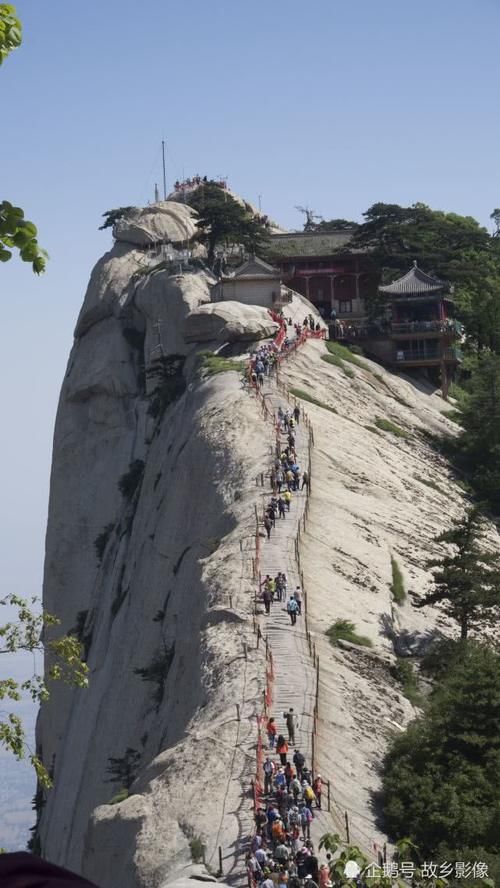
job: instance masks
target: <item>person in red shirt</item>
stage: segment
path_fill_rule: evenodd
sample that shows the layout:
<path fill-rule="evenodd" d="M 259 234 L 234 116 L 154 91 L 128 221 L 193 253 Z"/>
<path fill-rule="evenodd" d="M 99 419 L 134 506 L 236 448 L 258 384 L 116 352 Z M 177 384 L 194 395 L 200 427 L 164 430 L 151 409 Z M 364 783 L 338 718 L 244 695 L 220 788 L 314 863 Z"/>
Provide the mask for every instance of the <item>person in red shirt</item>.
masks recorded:
<path fill-rule="evenodd" d="M 295 776 L 295 772 L 293 767 L 291 763 L 287 762 L 284 773 L 285 773 L 286 783 L 287 787 L 287 791 L 290 792 L 290 785 L 292 780 Z"/>
<path fill-rule="evenodd" d="M 266 726 L 266 730 L 268 738 L 268 744 L 271 751 L 274 750 L 276 739 L 277 730 L 274 717 L 270 717 L 268 721 Z"/>
<path fill-rule="evenodd" d="M 285 767 L 287 763 L 288 744 L 283 735 L 279 735 L 277 742 L 276 751 L 280 757 L 280 760 L 283 767 Z"/>

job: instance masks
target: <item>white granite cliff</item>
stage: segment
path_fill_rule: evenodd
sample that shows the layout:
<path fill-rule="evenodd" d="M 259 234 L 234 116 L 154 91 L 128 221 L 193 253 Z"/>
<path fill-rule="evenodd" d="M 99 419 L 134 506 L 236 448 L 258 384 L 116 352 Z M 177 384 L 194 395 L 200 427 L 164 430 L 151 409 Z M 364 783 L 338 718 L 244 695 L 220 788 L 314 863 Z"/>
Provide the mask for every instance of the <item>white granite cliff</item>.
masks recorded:
<path fill-rule="evenodd" d="M 79 318 L 61 394 L 55 430 L 44 580 L 44 606 L 60 617 L 64 631 L 76 627 L 87 648 L 90 688 L 82 692 L 58 684 L 39 718 L 37 740 L 44 762 L 54 771 L 55 785 L 42 812 L 38 835 L 44 856 L 89 876 L 105 888 L 158 884 L 190 860 L 190 836 L 202 835 L 211 849 L 200 783 L 200 774 L 211 777 L 213 811 L 221 810 L 225 790 L 224 774 L 234 755 L 235 731 L 253 730 L 253 703 L 261 689 L 262 666 L 260 652 L 247 663 L 242 656 L 244 640 L 251 641 L 252 624 L 246 621 L 254 598 L 250 581 L 255 476 L 261 471 L 269 451 L 267 436 L 255 436 L 262 422 L 242 395 L 240 374 L 233 372 L 202 381 L 194 371 L 196 345 L 186 345 L 182 331 L 187 314 L 209 300 L 210 276 L 202 271 L 174 276 L 166 269 L 143 275 L 145 253 L 124 239 L 121 225 L 119 242 L 95 266 Z M 148 416 L 152 383 L 147 372 L 160 351 L 164 355 L 184 355 L 187 390 L 160 417 Z M 121 804 L 98 809 L 121 788 L 110 780 L 110 760 L 126 758 L 129 749 L 141 791 Z M 131 498 L 122 495 L 118 483 L 134 464 L 142 478 Z M 274 330 L 263 308 L 250 311 L 254 339 L 263 335 L 254 315 L 261 313 L 264 333 Z M 236 722 L 234 703 L 249 700 L 243 725 Z M 249 767 L 242 750 L 233 763 L 234 773 Z M 160 806 L 150 789 L 160 774 L 162 790 Z M 101 535 L 102 559 L 97 556 L 95 541 Z"/>
<path fill-rule="evenodd" d="M 159 888 L 190 873 L 190 838 L 202 838 L 211 870 L 216 869 L 218 844 L 235 846 L 252 807 L 243 793 L 252 771 L 256 712 L 264 681 L 263 651 L 255 649 L 251 618 L 254 590 L 251 574 L 256 477 L 270 466 L 272 432 L 235 371 L 202 380 L 196 370 L 195 351 L 233 342 L 274 332 L 264 310 L 232 305 L 208 307 L 211 276 L 202 270 L 176 276 L 165 267 L 140 275 L 152 262 L 142 248 L 158 237 L 183 238 L 190 215 L 182 206 L 179 211 L 150 208 L 119 227 L 119 240 L 94 268 L 77 327 L 61 395 L 55 431 L 44 583 L 44 606 L 59 616 L 64 630 L 76 627 L 87 650 L 90 686 L 81 692 L 57 684 L 39 719 L 37 737 L 44 763 L 54 770 L 55 785 L 40 816 L 39 839 L 44 856 L 87 876 L 103 888 Z M 343 811 L 349 811 L 353 839 L 368 851 L 383 840 L 373 800 L 380 784 L 379 765 L 389 738 L 416 713 L 394 675 L 395 655 L 418 657 L 432 638 L 454 631 L 437 608 L 415 611 L 411 597 L 424 591 L 429 578 L 422 565 L 435 550 L 433 537 L 464 509 L 464 496 L 446 462 L 430 446 L 425 431 L 453 434 L 456 427 L 441 414 L 447 405 L 426 385 L 417 385 L 364 359 L 364 366 L 333 366 L 323 360 L 325 344 L 310 342 L 283 367 L 282 379 L 314 401 L 306 405 L 314 430 L 313 489 L 301 553 L 312 630 L 321 660 L 318 759 L 324 779 L 331 779 L 335 809 L 332 830 L 342 829 Z M 152 416 L 151 363 L 160 354 L 179 356 L 187 389 L 163 414 Z M 374 647 L 331 649 L 324 632 L 337 619 L 350 619 Z M 131 766 L 130 797 L 108 805 L 122 784 L 109 782 L 115 759 Z M 409 595 L 397 606 L 390 593 L 391 555 L 399 562 Z M 118 484 L 135 465 L 140 481 L 129 499 Z M 400 438 L 375 426 L 379 418 L 391 419 L 406 435 Z M 235 704 L 241 705 L 242 721 L 236 721 Z M 296 311 L 310 310 L 298 300 Z M 101 559 L 94 543 L 100 537 Z"/>

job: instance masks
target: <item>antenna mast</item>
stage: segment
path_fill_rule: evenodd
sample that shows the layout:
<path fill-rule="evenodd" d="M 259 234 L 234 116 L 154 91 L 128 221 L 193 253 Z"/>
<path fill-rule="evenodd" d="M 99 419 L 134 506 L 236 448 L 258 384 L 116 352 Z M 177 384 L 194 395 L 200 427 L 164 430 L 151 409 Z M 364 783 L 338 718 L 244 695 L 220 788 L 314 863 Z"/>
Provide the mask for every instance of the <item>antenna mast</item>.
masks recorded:
<path fill-rule="evenodd" d="M 167 197 L 166 186 L 166 178 L 165 155 L 165 142 L 166 141 L 162 140 L 162 153 L 163 175 L 163 182 L 164 200 L 166 201 Z"/>

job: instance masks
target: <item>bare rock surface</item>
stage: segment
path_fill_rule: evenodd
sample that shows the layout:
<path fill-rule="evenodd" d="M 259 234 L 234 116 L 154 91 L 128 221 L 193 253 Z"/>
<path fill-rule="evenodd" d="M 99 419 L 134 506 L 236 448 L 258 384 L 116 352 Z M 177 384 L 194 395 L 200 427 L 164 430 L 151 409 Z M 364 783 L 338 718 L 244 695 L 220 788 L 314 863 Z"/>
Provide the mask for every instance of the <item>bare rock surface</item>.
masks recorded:
<path fill-rule="evenodd" d="M 117 221 L 113 228 L 113 235 L 117 241 L 142 246 L 150 244 L 166 243 L 181 244 L 190 240 L 196 234 L 196 212 L 190 207 L 182 203 L 171 201 L 160 201 L 144 208 L 134 208 L 122 218 Z"/>
<path fill-rule="evenodd" d="M 143 252 L 121 241 L 98 262 L 91 277 L 61 393 L 55 433 L 44 581 L 44 606 L 60 617 L 63 631 L 73 629 L 83 642 L 90 671 L 90 689 L 81 692 L 58 683 L 39 717 L 37 739 L 44 763 L 54 770 L 55 784 L 40 815 L 39 834 L 44 857 L 85 875 L 104 888 L 183 888 L 190 875 L 209 879 L 217 869 L 219 845 L 229 870 L 252 826 L 250 781 L 255 763 L 255 722 L 265 681 L 264 648 L 256 649 L 253 622 L 254 505 L 264 493 L 255 480 L 269 470 L 274 432 L 235 371 L 201 379 L 196 369 L 196 346 L 183 336 L 191 314 L 210 317 L 210 276 L 202 272 L 176 276 L 148 264 Z M 433 537 L 464 509 L 464 498 L 446 462 L 431 447 L 424 431 L 455 433 L 456 427 L 441 414 L 447 405 L 427 386 L 393 375 L 363 358 L 364 367 L 347 365 L 351 375 L 321 360 L 325 343 L 309 342 L 281 367 L 282 379 L 324 406 L 304 402 L 314 429 L 312 492 L 307 528 L 301 539 L 301 561 L 308 598 L 310 626 L 320 658 L 320 712 L 317 755 L 322 778 L 332 781 L 332 822 L 322 815 L 324 827 L 342 831 L 344 811 L 349 813 L 352 838 L 370 853 L 385 840 L 377 821 L 374 795 L 380 786 L 379 765 L 390 737 L 416 714 L 392 671 L 397 655 L 418 657 L 433 638 L 454 632 L 439 609 L 414 610 L 410 593 L 421 593 L 429 579 L 423 564 L 436 550 Z M 148 373 L 157 357 L 184 357 L 185 392 L 152 416 Z M 373 647 L 330 646 L 324 632 L 337 619 L 350 619 Z M 391 555 L 399 562 L 408 594 L 399 606 L 390 595 Z M 206 845 L 206 869 L 192 869 L 190 843 L 195 837 Z M 307 301 L 296 295 L 284 312 L 298 322 L 311 311 Z M 270 631 L 286 660 L 288 647 L 280 645 L 287 617 L 276 613 Z M 377 417 L 389 418 L 408 434 L 404 439 L 376 428 Z M 293 580 L 293 539 L 286 532 L 285 562 Z M 282 673 L 277 684 L 277 705 L 286 706 L 288 687 Z M 264 570 L 278 568 L 281 555 L 272 544 Z M 280 401 L 272 382 L 268 391 L 274 408 Z M 245 306 L 238 306 L 240 327 L 246 329 Z M 310 713 L 305 703 L 303 729 L 309 731 Z"/>
<path fill-rule="evenodd" d="M 425 592 L 430 578 L 425 563 L 440 552 L 433 538 L 462 513 L 468 503 L 445 459 L 430 445 L 426 432 L 456 434 L 458 427 L 443 415 L 448 406 L 430 385 L 390 373 L 366 358 L 360 358 L 364 368 L 346 362 L 347 372 L 320 359 L 327 349 L 322 342 L 308 342 L 282 369 L 287 384 L 320 402 L 321 407 L 300 399 L 313 425 L 315 441 L 312 466 L 312 494 L 307 529 L 301 540 L 301 557 L 313 631 L 321 663 L 320 678 L 319 764 L 322 777 L 331 781 L 335 828 L 343 834 L 345 810 L 350 818 L 351 838 L 372 855 L 386 840 L 377 818 L 376 792 L 380 789 L 380 765 L 391 735 L 400 732 L 417 711 L 403 693 L 393 671 L 397 656 L 411 657 L 415 665 L 434 639 L 458 634 L 438 606 L 415 610 L 411 596 Z M 370 638 L 371 648 L 344 643 L 333 649 L 324 633 L 338 619 L 354 622 L 357 633 Z M 403 604 L 397 605 L 391 594 L 391 555 L 402 570 L 407 595 Z M 404 439 L 375 427 L 376 418 L 389 419 L 409 436 Z M 491 546 L 499 547 L 498 533 L 491 527 Z"/>
<path fill-rule="evenodd" d="M 221 342 L 252 341 L 269 338 L 275 335 L 279 328 L 278 324 L 272 320 L 266 308 L 229 301 L 201 305 L 186 316 L 184 324 L 184 336 L 187 342 L 206 342 L 217 341 Z"/>
<path fill-rule="evenodd" d="M 200 835 L 215 868 L 216 841 L 224 841 L 214 828 L 229 782 L 249 782 L 251 765 L 245 750 L 254 737 L 255 702 L 260 696 L 264 674 L 261 651 L 245 662 L 242 643 L 252 646 L 252 540 L 255 481 L 268 452 L 268 440 L 258 432 L 263 423 L 241 385 L 240 374 L 230 372 L 202 381 L 193 369 L 187 373 L 185 394 L 153 417 L 145 377 L 156 358 L 194 353 L 182 336 L 182 321 L 190 310 L 209 298 L 209 278 L 203 273 L 173 276 L 164 269 L 136 276 L 138 252 L 118 243 L 97 265 L 91 277 L 61 393 L 55 432 L 44 580 L 44 605 L 60 618 L 62 631 L 75 630 L 84 644 L 90 672 L 90 689 L 79 692 L 60 683 L 39 716 L 37 739 L 43 757 L 56 779 L 40 821 L 40 840 L 45 857 L 91 877 L 103 888 L 159 885 L 190 862 L 190 837 Z M 199 786 L 209 772 L 215 781 L 208 810 Z M 234 810 L 224 828 L 239 835 L 239 813 Z M 136 468 L 136 483 L 124 493 L 119 486 Z M 107 804 L 125 786 L 130 786 L 129 799 Z M 237 721 L 235 701 L 240 703 L 242 721 Z M 247 442 L 258 433 L 251 454 Z"/>

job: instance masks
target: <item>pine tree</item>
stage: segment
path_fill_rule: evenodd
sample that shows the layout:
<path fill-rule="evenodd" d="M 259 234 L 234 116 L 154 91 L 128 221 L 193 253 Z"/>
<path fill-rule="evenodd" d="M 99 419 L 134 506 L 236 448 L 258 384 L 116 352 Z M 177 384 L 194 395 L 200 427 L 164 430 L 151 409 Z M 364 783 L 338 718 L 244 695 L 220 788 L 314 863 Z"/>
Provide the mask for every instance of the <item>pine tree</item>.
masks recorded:
<path fill-rule="evenodd" d="M 408 837 L 417 845 L 422 860 L 451 861 L 487 861 L 491 879 L 500 875 L 500 834 L 498 828 L 500 812 L 500 656 L 494 649 L 471 640 L 456 643 L 455 655 L 451 655 L 444 678 L 435 686 L 422 716 L 413 720 L 404 733 L 394 738 L 383 765 L 383 781 L 382 802 L 386 827 L 393 838 Z M 453 879 L 449 886 L 458 885 Z"/>
<path fill-rule="evenodd" d="M 419 608 L 439 602 L 444 602 L 446 614 L 460 625 L 461 639 L 466 640 L 470 630 L 479 627 L 488 627 L 494 625 L 500 619 L 500 568 L 497 554 L 484 551 L 481 544 L 484 536 L 484 520 L 478 507 L 472 507 L 462 518 L 454 522 L 451 529 L 440 534 L 435 541 L 449 544 L 453 549 L 441 559 L 428 561 L 426 567 L 433 570 L 433 589 L 414 605 Z"/>
<path fill-rule="evenodd" d="M 268 244 L 269 236 L 267 230 L 260 220 L 236 201 L 232 196 L 215 184 L 209 183 L 199 187 L 189 198 L 189 204 L 199 213 L 198 226 L 202 233 L 202 239 L 207 244 L 209 266 L 213 264 L 216 246 L 234 243 L 241 244 L 251 253 L 264 252 Z"/>

